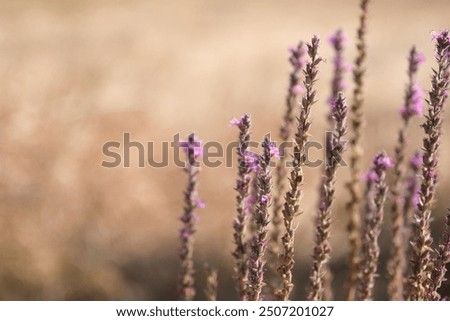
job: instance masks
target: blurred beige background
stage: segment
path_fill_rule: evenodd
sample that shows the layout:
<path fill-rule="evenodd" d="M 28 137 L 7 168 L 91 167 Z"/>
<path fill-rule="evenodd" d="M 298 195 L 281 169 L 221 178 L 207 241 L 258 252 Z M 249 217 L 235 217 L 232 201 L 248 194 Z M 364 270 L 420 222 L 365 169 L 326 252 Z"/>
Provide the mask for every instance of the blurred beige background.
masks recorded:
<path fill-rule="evenodd" d="M 342 27 L 351 40 L 346 56 L 349 61 L 354 57 L 354 41 L 358 17 L 358 1 L 319 1 L 283 0 L 279 1 L 195 0 L 184 1 L 102 0 L 0 0 L 0 299 L 139 299 L 154 300 L 175 298 L 179 220 L 185 177 L 180 168 L 101 168 L 102 146 L 106 141 L 121 140 L 123 132 L 130 132 L 133 140 L 156 142 L 157 147 L 178 132 L 183 137 L 193 131 L 205 141 L 229 142 L 235 139 L 236 129 L 228 127 L 229 120 L 246 112 L 252 112 L 256 141 L 269 131 L 277 138 L 288 80 L 287 46 L 317 34 L 323 39 L 321 53 L 328 61 L 322 67 L 318 84 L 319 102 L 314 108 L 312 132 L 315 140 L 323 142 L 331 66 L 331 51 L 325 39 L 338 27 Z M 407 52 L 413 43 L 428 57 L 420 72 L 420 84 L 428 90 L 433 48 L 430 38 L 431 31 L 448 27 L 449 0 L 373 1 L 369 22 L 367 78 L 367 126 L 365 131 L 366 165 L 377 150 L 383 149 L 392 154 L 399 123 L 398 109 L 402 104 Z M 203 261 L 220 267 L 220 299 L 235 299 L 231 283 L 232 220 L 234 216 L 234 186 L 235 168 L 205 168 L 201 174 L 200 193 L 208 208 L 201 210 L 195 254 L 199 279 L 204 278 Z M 297 241 L 296 298 L 303 298 L 312 250 L 312 222 L 321 170 L 307 169 L 305 198 L 302 203 L 305 214 L 300 218 Z M 340 170 L 333 241 L 333 262 L 338 286 L 345 269 L 346 245 L 344 227 L 347 221 L 343 206 L 347 196 L 343 188 L 348 169 Z M 442 143 L 439 196 L 434 227 L 439 227 L 445 207 L 449 205 L 449 166 L 450 144 L 447 136 Z M 411 150 L 421 145 L 421 132 L 418 119 L 413 122 Z M 383 259 L 388 254 L 389 234 L 385 233 L 383 237 Z M 450 121 L 444 125 L 448 132 Z M 380 279 L 385 280 L 383 269 Z"/>

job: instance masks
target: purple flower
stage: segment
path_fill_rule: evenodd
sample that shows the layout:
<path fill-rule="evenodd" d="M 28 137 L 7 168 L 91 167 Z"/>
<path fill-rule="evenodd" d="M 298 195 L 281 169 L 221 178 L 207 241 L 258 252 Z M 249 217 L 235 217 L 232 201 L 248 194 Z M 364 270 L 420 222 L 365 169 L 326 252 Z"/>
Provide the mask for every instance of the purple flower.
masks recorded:
<path fill-rule="evenodd" d="M 418 52 L 415 47 L 411 48 L 408 58 L 408 74 L 409 82 L 405 92 L 404 105 L 400 108 L 400 113 L 403 120 L 407 122 L 410 118 L 416 115 L 422 115 L 423 111 L 423 103 L 424 93 L 421 87 L 416 83 L 416 79 L 419 65 L 424 61 L 424 55 Z"/>
<path fill-rule="evenodd" d="M 203 145 L 201 140 L 198 140 L 194 138 L 194 140 L 192 141 L 187 141 L 181 140 L 179 144 L 179 145 L 187 155 L 190 151 L 193 150 L 194 156 L 195 158 L 200 157 L 203 155 Z"/>
<path fill-rule="evenodd" d="M 378 177 L 375 171 L 373 170 L 369 170 L 368 172 L 363 175 L 363 181 L 369 183 L 374 183 L 377 179 Z"/>
<path fill-rule="evenodd" d="M 433 32 L 431 36 L 432 36 L 433 41 L 434 39 L 436 43 L 436 48 L 435 55 L 436 59 L 439 59 L 439 55 L 441 55 L 446 56 L 445 55 L 450 58 L 450 48 L 447 46 L 450 41 L 450 39 L 449 30 L 445 29 L 440 32 Z"/>
<path fill-rule="evenodd" d="M 234 118 L 230 121 L 229 125 L 230 123 L 230 126 L 236 126 L 238 127 L 241 123 L 241 121 L 235 118 Z"/>
<path fill-rule="evenodd" d="M 247 166 L 254 172 L 257 172 L 258 170 L 259 158 L 258 154 L 257 154 L 253 152 L 247 151 L 244 156 L 244 161 L 245 161 Z"/>
<path fill-rule="evenodd" d="M 384 171 L 387 169 L 391 168 L 395 165 L 394 164 L 391 158 L 382 154 L 378 154 L 378 155 L 374 157 L 373 162 L 374 166 L 378 169 L 380 169 Z M 370 169 L 363 177 L 363 181 L 370 184 L 376 182 L 379 178 L 377 173 L 374 169 Z"/>
<path fill-rule="evenodd" d="M 411 87 L 411 91 L 410 96 L 408 100 L 407 99 L 408 103 L 407 105 L 402 107 L 400 111 L 402 118 L 406 120 L 410 118 L 415 115 L 422 115 L 423 111 L 423 101 L 424 93 L 422 89 L 419 85 L 415 84 Z"/>
<path fill-rule="evenodd" d="M 305 46 L 301 42 L 299 45 L 295 46 L 289 46 L 288 50 L 290 51 L 289 61 L 295 69 L 299 70 L 303 68 L 306 64 L 305 56 L 306 52 Z"/>
<path fill-rule="evenodd" d="M 304 92 L 304 88 L 300 85 L 299 84 L 295 85 L 292 89 L 293 92 L 298 95 L 298 94 L 302 94 Z"/>
<path fill-rule="evenodd" d="M 440 38 L 447 38 L 449 42 L 450 40 L 450 36 L 448 30 L 444 30 L 440 32 L 436 32 L 436 31 L 431 32 L 431 36 L 432 40 L 436 40 Z"/>
<path fill-rule="evenodd" d="M 343 44 L 344 45 L 348 44 L 349 40 L 347 36 L 345 35 L 341 29 L 339 29 L 339 30 L 329 36 L 328 40 L 330 44 L 331 45 L 336 48 L 340 48 Z"/>
<path fill-rule="evenodd" d="M 380 168 L 384 170 L 391 168 L 395 165 L 394 164 L 391 158 L 383 154 L 379 154 L 374 158 L 373 162 L 375 166 L 375 167 Z"/>
<path fill-rule="evenodd" d="M 263 203 L 267 203 L 270 199 L 270 195 L 263 195 L 261 199 L 262 204 Z"/>
<path fill-rule="evenodd" d="M 424 94 L 422 89 L 419 85 L 415 84 L 413 87 L 412 92 L 412 99 L 411 97 L 412 103 L 412 110 L 416 115 L 420 115 L 422 114 L 423 106 L 423 98 Z"/>
<path fill-rule="evenodd" d="M 271 156 L 272 156 L 279 160 L 280 158 L 280 154 L 279 149 L 274 145 L 276 144 L 272 143 L 269 148 L 270 148 L 270 152 Z"/>
<path fill-rule="evenodd" d="M 421 167 L 423 159 L 421 158 L 423 157 L 421 153 L 420 152 L 416 152 L 412 157 L 410 161 L 411 167 L 416 171 Z"/>
<path fill-rule="evenodd" d="M 199 198 L 198 197 L 195 201 L 196 208 L 197 207 L 202 209 L 206 208 L 206 205 L 204 201 L 203 201 Z"/>
<path fill-rule="evenodd" d="M 418 53 L 415 58 L 415 63 L 418 64 L 425 62 L 425 55 L 421 53 Z"/>

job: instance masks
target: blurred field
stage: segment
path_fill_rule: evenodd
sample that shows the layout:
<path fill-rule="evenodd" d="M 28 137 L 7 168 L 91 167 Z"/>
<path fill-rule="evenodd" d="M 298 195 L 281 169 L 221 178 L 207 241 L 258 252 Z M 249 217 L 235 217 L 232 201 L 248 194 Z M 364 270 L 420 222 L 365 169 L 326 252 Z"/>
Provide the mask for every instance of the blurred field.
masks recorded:
<path fill-rule="evenodd" d="M 143 142 L 154 141 L 158 147 L 178 132 L 182 137 L 193 131 L 205 141 L 229 142 L 235 139 L 236 131 L 228 126 L 229 120 L 248 111 L 253 114 L 255 139 L 259 140 L 269 131 L 276 137 L 284 108 L 284 99 L 288 78 L 287 47 L 316 33 L 323 38 L 322 56 L 329 60 L 322 68 L 319 84 L 319 102 L 314 108 L 313 138 L 323 142 L 332 53 L 325 39 L 338 27 L 342 27 L 352 41 L 346 55 L 350 61 L 354 56 L 353 41 L 357 23 L 358 1 L 270 1 L 204 0 L 174 1 L 0 0 L 0 299 L 83 299 L 154 300 L 175 298 L 178 234 L 185 176 L 179 168 L 101 168 L 102 146 L 106 141 L 121 140 L 123 132 L 130 132 L 132 139 Z M 449 1 L 385 0 L 373 3 L 370 20 L 367 90 L 366 165 L 375 151 L 383 148 L 391 154 L 399 122 L 398 110 L 403 98 L 407 52 L 413 43 L 428 57 L 420 73 L 420 83 L 428 90 L 432 59 L 431 31 L 448 27 Z M 200 213 L 196 253 L 199 279 L 203 277 L 203 261 L 219 266 L 221 299 L 235 299 L 231 283 L 232 220 L 234 215 L 234 168 L 205 168 L 201 175 L 200 195 L 208 204 Z M 303 298 L 312 247 L 312 217 L 315 207 L 320 168 L 308 169 L 305 196 L 302 204 L 305 214 L 299 219 L 296 298 Z M 346 254 L 344 227 L 347 221 L 343 206 L 347 195 L 342 187 L 348 172 L 344 167 L 340 174 L 333 242 L 333 266 L 337 274 L 335 283 L 341 285 Z M 447 135 L 442 143 L 441 172 L 435 227 L 439 228 L 445 208 L 449 205 L 450 179 L 450 141 Z M 420 146 L 421 132 L 416 119 L 411 142 L 412 147 Z M 389 234 L 382 234 L 385 258 L 389 245 Z M 449 133 L 450 120 L 443 125 Z M 386 279 L 382 270 L 380 280 Z"/>

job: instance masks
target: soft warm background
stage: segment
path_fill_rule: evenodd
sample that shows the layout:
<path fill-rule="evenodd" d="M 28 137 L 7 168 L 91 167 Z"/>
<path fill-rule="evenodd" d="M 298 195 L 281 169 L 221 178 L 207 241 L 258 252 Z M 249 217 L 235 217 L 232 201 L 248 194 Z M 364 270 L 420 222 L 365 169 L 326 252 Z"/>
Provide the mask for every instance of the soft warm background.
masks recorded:
<path fill-rule="evenodd" d="M 342 27 L 352 41 L 346 55 L 349 60 L 354 58 L 354 39 L 358 13 L 358 1 L 290 1 L 241 1 L 191 0 L 187 1 L 99 0 L 0 0 L 0 299 L 141 299 L 154 300 L 175 298 L 179 217 L 182 210 L 182 194 L 185 178 L 180 168 L 102 168 L 102 145 L 109 140 L 121 140 L 122 132 L 130 132 L 133 139 L 143 142 L 154 141 L 159 151 L 161 141 L 170 141 L 175 133 L 185 136 L 193 130 L 205 141 L 231 142 L 237 131 L 227 125 L 230 119 L 248 111 L 253 114 L 255 139 L 260 140 L 265 132 L 278 133 L 288 78 L 287 47 L 316 33 L 324 39 L 321 54 L 329 61 L 322 66 L 319 83 L 319 102 L 313 110 L 313 138 L 322 142 L 331 65 L 331 51 L 325 39 L 338 27 Z M 432 59 L 431 31 L 448 27 L 449 0 L 375 1 L 371 7 L 367 83 L 366 166 L 375 151 L 383 148 L 391 154 L 399 123 L 398 108 L 402 104 L 407 52 L 414 43 L 428 58 L 420 73 L 420 83 L 428 90 Z M 231 281 L 232 259 L 231 222 L 234 215 L 234 168 L 223 168 L 202 171 L 200 192 L 208 207 L 201 211 L 195 255 L 199 280 L 204 277 L 203 262 L 209 262 L 220 268 L 220 299 L 235 299 Z M 312 247 L 312 226 L 320 169 L 307 170 L 306 196 L 301 203 L 305 214 L 300 218 L 297 240 L 296 298 L 303 298 Z M 333 263 L 337 286 L 342 285 L 347 246 L 344 229 L 347 220 L 343 205 L 347 196 L 342 187 L 348 170 L 342 167 L 333 234 Z M 450 190 L 449 141 L 447 136 L 442 143 L 441 178 L 434 227 L 439 230 Z M 422 133 L 416 119 L 412 147 L 419 146 Z M 383 260 L 388 255 L 389 232 L 382 234 Z M 379 280 L 387 279 L 383 268 Z"/>

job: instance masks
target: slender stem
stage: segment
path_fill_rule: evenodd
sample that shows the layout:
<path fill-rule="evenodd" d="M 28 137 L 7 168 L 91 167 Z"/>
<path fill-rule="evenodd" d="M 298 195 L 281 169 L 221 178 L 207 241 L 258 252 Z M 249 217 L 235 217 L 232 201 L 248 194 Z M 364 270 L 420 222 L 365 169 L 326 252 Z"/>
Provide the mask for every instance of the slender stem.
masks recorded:
<path fill-rule="evenodd" d="M 391 253 L 391 257 L 388 263 L 389 280 L 388 285 L 388 293 L 390 300 L 404 300 L 404 274 L 407 266 L 406 255 L 406 244 L 404 236 L 405 224 L 403 209 L 404 205 L 402 195 L 405 178 L 405 154 L 407 147 L 408 126 L 412 116 L 421 114 L 422 110 L 423 93 L 416 83 L 416 77 L 419 63 L 423 61 L 422 55 L 418 54 L 414 46 L 410 51 L 409 57 L 408 74 L 409 81 L 405 93 L 404 105 L 401 110 L 402 120 L 402 124 L 398 134 L 398 139 L 395 148 L 394 158 L 393 183 L 391 191 L 393 201 L 391 206 L 392 216 L 392 224 L 393 244 Z"/>
<path fill-rule="evenodd" d="M 448 93 L 450 58 L 450 39 L 448 29 L 440 33 L 435 39 L 436 43 L 435 58 L 437 62 L 438 66 L 437 70 L 433 69 L 432 83 L 432 87 L 427 100 L 428 107 L 426 119 L 422 126 L 425 132 L 425 137 L 423 141 L 423 155 L 422 174 L 423 178 L 420 190 L 420 196 L 418 204 L 418 209 L 415 214 L 414 219 L 415 225 L 411 274 L 409 278 L 409 300 L 426 300 L 432 290 L 432 282 L 431 278 L 432 270 L 432 245 L 433 241 L 430 230 L 431 214 L 435 198 L 437 179 L 438 155 L 442 133 L 443 110 Z"/>
<path fill-rule="evenodd" d="M 294 218 L 300 214 L 299 205 L 298 203 L 302 192 L 301 187 L 304 180 L 303 168 L 306 158 L 304 147 L 309 138 L 309 131 L 311 124 L 309 119 L 311 107 L 315 102 L 316 93 L 315 84 L 318 72 L 318 64 L 323 60 L 318 56 L 319 40 L 318 36 L 313 36 L 311 43 L 307 45 L 310 60 L 307 64 L 304 73 L 305 74 L 304 85 L 306 91 L 301 101 L 299 114 L 297 131 L 295 136 L 292 169 L 290 173 L 289 185 L 289 189 L 286 193 L 283 211 L 284 224 L 286 231 L 282 238 L 283 248 L 280 265 L 278 269 L 282 280 L 282 288 L 276 293 L 279 299 L 284 301 L 288 300 L 293 288 L 292 277 L 292 271 L 294 264 L 294 231 L 293 222 Z"/>
<path fill-rule="evenodd" d="M 359 27 L 357 31 L 357 40 L 356 44 L 357 50 L 357 56 L 353 68 L 353 80 L 355 85 L 353 93 L 353 101 L 350 111 L 350 124 L 351 128 L 350 147 L 351 152 L 350 161 L 350 170 L 351 176 L 350 181 L 347 185 L 350 193 L 350 200 L 347 204 L 347 208 L 350 216 L 348 227 L 350 248 L 349 276 L 347 288 L 347 300 L 355 300 L 356 286 L 358 278 L 358 271 L 360 263 L 361 243 L 361 220 L 360 216 L 361 198 L 361 188 L 360 184 L 361 170 L 361 166 L 363 151 L 361 144 L 362 137 L 363 117 L 363 97 L 366 51 L 366 40 L 367 24 L 369 0 L 361 0 L 360 5 L 361 11 Z"/>
<path fill-rule="evenodd" d="M 250 138 L 250 132 L 251 122 L 250 115 L 246 114 L 239 120 L 232 120 L 232 124 L 238 126 L 239 130 L 239 147 L 237 148 L 238 162 L 238 176 L 235 189 L 237 191 L 236 202 L 237 215 L 233 222 L 235 249 L 233 253 L 235 260 L 234 276 L 235 284 L 240 300 L 245 300 L 246 294 L 247 272 L 247 261 L 248 257 L 245 236 L 245 231 L 247 223 L 247 207 L 246 200 L 249 195 L 249 189 L 251 178 L 252 165 L 248 160 Z"/>
<path fill-rule="evenodd" d="M 257 174 L 258 190 L 258 194 L 254 217 L 256 229 L 255 234 L 252 239 L 250 248 L 248 278 L 247 296 L 249 300 L 254 301 L 262 300 L 261 292 L 264 286 L 264 271 L 266 263 L 264 256 L 266 251 L 269 219 L 269 208 L 271 204 L 271 190 L 272 186 L 271 167 L 271 158 L 279 153 L 274 151 L 275 149 L 274 143 L 270 140 L 270 136 L 266 136 L 262 144 L 263 149 L 263 153 L 259 160 L 259 168 Z"/>
<path fill-rule="evenodd" d="M 288 158 L 287 151 L 288 144 L 292 138 L 292 128 L 294 124 L 295 117 L 294 113 L 298 95 L 305 90 L 300 86 L 301 72 L 305 65 L 306 46 L 302 41 L 295 47 L 289 48 L 290 54 L 289 60 L 292 70 L 289 76 L 289 84 L 286 99 L 286 108 L 279 134 L 280 140 L 279 151 L 280 149 L 280 159 L 277 163 L 275 173 L 275 179 L 272 220 L 272 229 L 269 241 L 268 250 L 268 273 L 270 277 L 268 280 L 268 285 L 273 295 L 280 286 L 280 281 L 277 269 L 279 264 L 278 260 L 280 253 L 280 245 L 283 223 L 282 211 L 283 205 L 283 196 L 285 192 L 285 182 L 289 176 L 285 164 Z"/>
<path fill-rule="evenodd" d="M 372 168 L 367 177 L 367 195 L 368 193 L 364 235 L 362 247 L 362 259 L 360 264 L 359 279 L 359 289 L 357 298 L 365 301 L 373 299 L 373 290 L 375 283 L 376 274 L 379 263 L 380 247 L 379 249 L 378 239 L 381 232 L 381 226 L 384 214 L 384 207 L 387 191 L 387 186 L 385 181 L 386 177 L 386 169 L 392 166 L 392 161 L 387 157 L 385 153 L 380 153 L 374 159 Z"/>
<path fill-rule="evenodd" d="M 188 176 L 187 186 L 184 195 L 184 212 L 181 218 L 183 226 L 180 232 L 180 236 L 181 246 L 179 254 L 181 262 L 181 269 L 179 277 L 179 300 L 193 300 L 196 293 L 194 284 L 195 280 L 194 274 L 195 274 L 193 257 L 194 249 L 194 235 L 196 231 L 195 225 L 198 218 L 195 212 L 196 208 L 203 207 L 203 203 L 198 199 L 197 186 L 197 176 L 200 170 L 197 159 L 202 153 L 200 142 L 196 140 L 194 134 L 190 134 L 187 142 L 180 142 L 180 146 L 186 151 L 187 159 L 185 170 Z"/>
<path fill-rule="evenodd" d="M 336 171 L 341 161 L 344 147 L 342 139 L 346 133 L 347 129 L 346 123 L 347 109 L 342 93 L 340 93 L 333 107 L 333 117 L 335 121 L 335 128 L 333 132 L 327 140 L 327 161 L 325 167 L 325 173 L 321 190 L 316 227 L 316 243 L 313 254 L 313 265 L 310 280 L 310 292 L 308 296 L 308 300 L 323 300 L 325 288 L 325 273 L 329 272 L 328 266 L 331 250 L 330 242 L 331 220 L 332 213 L 331 208 L 334 199 L 335 189 Z"/>

